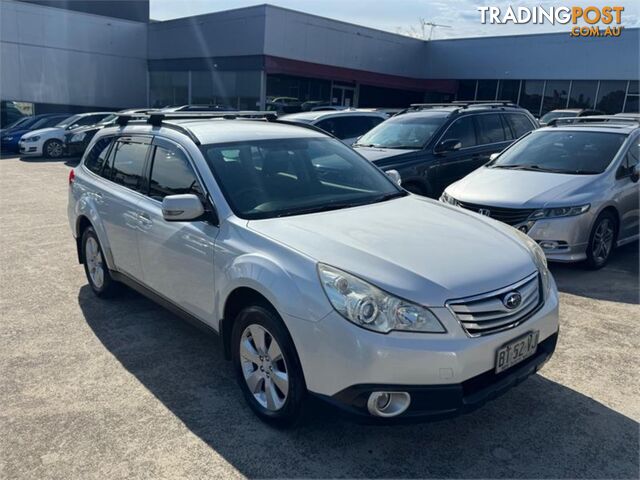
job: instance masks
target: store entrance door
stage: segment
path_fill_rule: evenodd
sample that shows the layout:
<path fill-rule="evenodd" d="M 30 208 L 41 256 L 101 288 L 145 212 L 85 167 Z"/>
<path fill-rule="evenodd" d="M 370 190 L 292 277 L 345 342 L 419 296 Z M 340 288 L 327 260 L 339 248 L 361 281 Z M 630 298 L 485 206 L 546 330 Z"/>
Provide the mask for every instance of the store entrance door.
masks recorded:
<path fill-rule="evenodd" d="M 355 88 L 353 87 L 333 85 L 332 90 L 331 101 L 332 105 L 351 107 L 355 107 Z"/>

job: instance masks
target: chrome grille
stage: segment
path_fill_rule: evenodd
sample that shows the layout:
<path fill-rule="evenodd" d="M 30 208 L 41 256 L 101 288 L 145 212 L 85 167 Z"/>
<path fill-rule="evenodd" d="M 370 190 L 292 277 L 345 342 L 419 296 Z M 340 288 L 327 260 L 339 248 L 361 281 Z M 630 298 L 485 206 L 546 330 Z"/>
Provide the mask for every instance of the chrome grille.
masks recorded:
<path fill-rule="evenodd" d="M 482 210 L 489 212 L 488 216 L 513 226 L 526 221 L 535 210 L 536 209 L 506 208 L 482 205 L 463 202 L 456 200 L 456 204 L 461 207 L 478 213 Z"/>
<path fill-rule="evenodd" d="M 525 321 L 542 305 L 543 299 L 541 293 L 539 276 L 537 272 L 514 284 L 498 290 L 475 296 L 448 301 L 446 305 L 457 318 L 468 335 L 475 337 L 494 333 L 514 327 Z M 506 306 L 503 299 L 512 292 L 520 293 L 521 301 L 517 307 L 511 309 Z"/>

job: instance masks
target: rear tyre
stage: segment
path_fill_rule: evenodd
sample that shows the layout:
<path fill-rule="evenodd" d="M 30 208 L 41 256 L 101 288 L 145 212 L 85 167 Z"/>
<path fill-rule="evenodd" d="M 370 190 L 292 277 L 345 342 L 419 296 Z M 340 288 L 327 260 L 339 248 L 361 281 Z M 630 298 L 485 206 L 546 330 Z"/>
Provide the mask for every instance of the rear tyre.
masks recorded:
<path fill-rule="evenodd" d="M 260 419 L 273 426 L 280 428 L 286 428 L 297 422 L 301 417 L 306 396 L 306 387 L 300 363 L 292 341 L 280 317 L 270 308 L 260 305 L 245 307 L 237 316 L 233 326 L 231 342 L 232 359 L 238 382 L 245 398 L 250 407 Z"/>
<path fill-rule="evenodd" d="M 64 150 L 62 142 L 58 140 L 52 139 L 44 143 L 43 149 L 43 153 L 46 158 L 59 158 L 63 156 Z"/>
<path fill-rule="evenodd" d="M 617 218 L 612 212 L 605 211 L 598 216 L 592 228 L 587 249 L 587 257 L 586 264 L 587 268 L 596 270 L 605 266 L 609 260 L 615 245 L 617 234 Z"/>
<path fill-rule="evenodd" d="M 112 296 L 118 293 L 119 289 L 119 284 L 112 279 L 107 265 L 105 261 L 101 245 L 95 232 L 92 227 L 87 227 L 84 231 L 81 239 L 82 255 L 86 277 L 91 288 L 96 295 L 104 298 Z"/>

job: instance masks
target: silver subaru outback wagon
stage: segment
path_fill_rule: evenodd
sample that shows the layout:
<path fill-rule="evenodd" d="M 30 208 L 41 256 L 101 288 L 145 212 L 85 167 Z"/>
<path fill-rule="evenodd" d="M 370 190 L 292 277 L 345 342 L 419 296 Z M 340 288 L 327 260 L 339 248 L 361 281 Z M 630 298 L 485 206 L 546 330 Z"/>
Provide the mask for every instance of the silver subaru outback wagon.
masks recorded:
<path fill-rule="evenodd" d="M 150 114 L 146 120 L 119 119 L 119 125 L 99 131 L 80 164 L 70 175 L 68 215 L 91 289 L 100 297 L 113 296 L 124 283 L 189 320 L 200 322 L 219 335 L 226 355 L 231 359 L 243 394 L 252 410 L 262 419 L 276 425 L 288 425 L 301 417 L 311 394 L 358 416 L 384 421 L 455 414 L 471 410 L 535 373 L 553 354 L 558 336 L 558 294 L 541 248 L 527 236 L 499 222 L 406 192 L 383 172 L 338 140 L 317 130 L 289 124 L 256 113 Z"/>

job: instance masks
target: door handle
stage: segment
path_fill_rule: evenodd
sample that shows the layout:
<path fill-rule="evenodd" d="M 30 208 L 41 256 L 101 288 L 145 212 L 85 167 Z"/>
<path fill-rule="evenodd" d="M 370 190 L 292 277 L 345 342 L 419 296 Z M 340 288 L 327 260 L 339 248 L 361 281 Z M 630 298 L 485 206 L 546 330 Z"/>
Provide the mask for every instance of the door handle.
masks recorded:
<path fill-rule="evenodd" d="M 147 214 L 143 212 L 139 212 L 137 215 L 138 220 L 141 226 L 145 227 L 149 227 L 152 225 L 152 221 L 148 214 Z"/>

